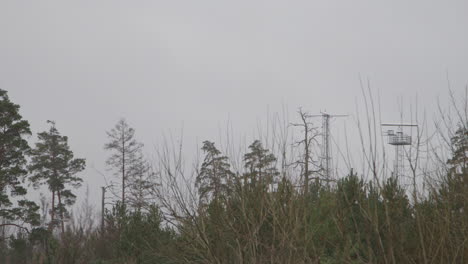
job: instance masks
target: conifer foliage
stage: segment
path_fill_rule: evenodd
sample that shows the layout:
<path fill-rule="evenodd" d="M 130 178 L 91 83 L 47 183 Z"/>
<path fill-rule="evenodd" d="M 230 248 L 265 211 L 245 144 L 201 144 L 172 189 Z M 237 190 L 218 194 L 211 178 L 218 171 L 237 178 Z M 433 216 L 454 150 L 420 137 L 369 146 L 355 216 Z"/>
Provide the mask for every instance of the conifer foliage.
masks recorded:
<path fill-rule="evenodd" d="M 117 123 L 114 128 L 107 132 L 109 142 L 105 144 L 104 149 L 112 152 L 111 156 L 107 160 L 107 165 L 114 170 L 114 175 L 120 178 L 121 182 L 121 202 L 124 206 L 126 202 L 126 189 L 128 185 L 128 178 L 132 178 L 135 171 L 134 165 L 138 160 L 143 145 L 134 139 L 135 131 L 122 117 Z"/>
<path fill-rule="evenodd" d="M 220 151 L 216 147 L 214 143 L 209 141 L 204 141 L 202 149 L 205 153 L 205 157 L 196 179 L 196 183 L 200 197 L 200 200 L 206 202 L 210 198 L 217 199 L 228 193 L 229 186 L 234 175 L 231 171 L 227 156 L 222 156 Z"/>
<path fill-rule="evenodd" d="M 107 161 L 107 165 L 114 171 L 114 175 L 120 180 L 120 183 L 113 183 L 114 193 L 117 197 L 120 191 L 121 205 L 131 208 L 139 210 L 150 205 L 155 200 L 150 197 L 154 189 L 157 185 L 155 179 L 156 175 L 153 171 L 148 161 L 143 154 L 143 144 L 139 142 L 135 139 L 135 132 L 134 128 L 130 127 L 126 120 L 122 118 L 117 123 L 114 128 L 107 132 L 109 142 L 105 144 L 104 149 L 112 152 Z M 120 190 L 116 190 L 116 187 L 120 187 Z"/>
<path fill-rule="evenodd" d="M 456 130 L 455 134 L 451 139 L 452 156 L 447 162 L 451 169 L 460 171 L 467 168 L 468 162 L 468 130 L 466 126 L 459 125 L 458 129 Z"/>
<path fill-rule="evenodd" d="M 148 209 L 153 204 L 155 200 L 152 196 L 155 189 L 158 185 L 156 182 L 156 173 L 154 172 L 152 167 L 141 151 L 140 151 L 136 157 L 135 162 L 131 166 L 131 177 L 128 178 L 128 193 L 127 198 L 128 196 L 129 207 L 140 211 L 143 209 Z"/>
<path fill-rule="evenodd" d="M 50 228 L 52 229 L 54 225 L 58 223 L 56 216 L 59 216 L 62 232 L 64 232 L 64 220 L 68 215 L 66 207 L 74 204 L 76 196 L 72 192 L 71 188 L 77 188 L 81 186 L 82 180 L 77 174 L 85 169 L 85 160 L 80 158 L 74 158 L 74 154 L 70 149 L 67 136 L 62 136 L 57 129 L 54 121 L 48 121 L 51 125 L 49 131 L 38 133 L 38 141 L 35 147 L 31 152 L 31 163 L 29 167 L 32 174 L 30 180 L 36 188 L 41 185 L 47 185 L 52 195 L 51 223 Z"/>
<path fill-rule="evenodd" d="M 27 175 L 26 160 L 26 155 L 29 150 L 29 147 L 25 137 L 31 134 L 28 121 L 22 119 L 22 117 L 19 113 L 19 106 L 11 102 L 6 91 L 0 89 L 0 217 L 11 221 L 21 219 L 26 220 L 31 223 L 38 223 L 38 217 L 36 213 L 38 208 L 35 203 L 22 199 L 18 200 L 18 206 L 14 206 L 14 201 L 10 200 L 10 196 L 22 196 L 26 194 L 26 190 L 21 184 L 21 180 Z"/>
<path fill-rule="evenodd" d="M 257 186 L 258 183 L 261 186 L 265 187 L 276 182 L 279 174 L 276 167 L 275 167 L 277 159 L 269 150 L 264 148 L 262 144 L 259 140 L 255 140 L 249 147 L 250 152 L 246 153 L 244 156 L 245 168 L 247 169 L 247 173 L 244 175 L 244 179 L 248 182 L 253 186 Z"/>
<path fill-rule="evenodd" d="M 30 134 L 29 125 L 18 113 L 19 107 L 10 101 L 5 91 L 0 90 L 0 263 L 142 263 L 380 263 L 468 263 L 468 136 L 465 117 L 445 138 L 446 149 L 452 153 L 447 160 L 442 160 L 438 147 L 431 150 L 439 163 L 432 164 L 434 172 L 427 172 L 425 168 L 413 170 L 413 187 L 405 181 L 391 176 L 385 159 L 371 153 L 373 164 L 365 162 L 356 172 L 351 166 L 349 172 L 336 169 L 336 180 L 330 181 L 325 185 L 320 183 L 320 170 L 314 171 L 309 165 L 315 165 L 312 157 L 318 150 L 312 142 L 317 134 L 304 113 L 300 111 L 302 122 L 295 125 L 301 127 L 304 133 L 297 145 L 285 138 L 282 147 L 277 148 L 280 138 L 272 139 L 271 152 L 257 139 L 246 150 L 228 158 L 210 141 L 204 141 L 202 162 L 196 170 L 187 172 L 181 148 L 172 150 L 168 147 L 159 152 L 157 161 L 152 165 L 143 154 L 143 145 L 135 139 L 135 130 L 122 118 L 108 133 L 109 140 L 103 147 L 111 153 L 107 163 L 118 179 L 114 193 L 118 200 L 113 204 L 103 196 L 100 228 L 92 224 L 93 214 L 87 202 L 81 215 L 87 218 L 86 224 L 80 223 L 84 217 L 71 218 L 65 233 L 63 221 L 67 216 L 66 207 L 74 202 L 72 187 L 78 187 L 82 181 L 77 175 L 85 168 L 85 160 L 75 158 L 68 144 L 68 138 L 59 133 L 54 122 L 50 122 L 50 129 L 39 134 L 35 148 L 30 150 L 25 139 Z M 49 229 L 38 226 L 37 207 L 33 202 L 19 199 L 27 192 L 20 184 L 27 178 L 36 186 L 46 185 L 51 193 L 49 206 L 47 199 L 41 199 L 42 223 L 46 223 L 50 211 Z M 275 155 L 280 153 L 281 175 Z M 234 162 L 241 171 L 233 171 L 230 161 Z M 61 225 L 62 233 L 54 232 L 55 225 Z M 315 175 L 315 182 L 309 185 L 308 178 Z M 292 147 L 290 153 L 285 150 L 290 142 Z M 26 156 L 29 152 L 31 157 L 28 167 Z"/>

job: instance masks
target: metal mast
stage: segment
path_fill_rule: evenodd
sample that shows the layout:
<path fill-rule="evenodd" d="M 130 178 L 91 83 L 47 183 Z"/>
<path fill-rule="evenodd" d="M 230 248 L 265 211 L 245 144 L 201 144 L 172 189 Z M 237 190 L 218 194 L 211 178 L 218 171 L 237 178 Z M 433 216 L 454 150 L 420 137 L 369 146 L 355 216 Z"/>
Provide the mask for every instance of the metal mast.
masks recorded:
<path fill-rule="evenodd" d="M 403 127 L 418 127 L 417 124 L 393 123 L 385 123 L 380 126 L 389 127 L 397 127 L 397 131 L 391 130 L 387 131 L 388 140 L 388 144 L 395 146 L 395 154 L 393 176 L 398 180 L 404 173 L 404 146 L 411 145 L 412 143 L 412 137 L 408 135 L 403 133 Z"/>
<path fill-rule="evenodd" d="M 340 117 L 346 117 L 349 115 L 332 115 L 322 111 L 320 115 L 310 115 L 316 117 L 321 116 L 322 118 L 322 148 L 321 152 L 323 175 L 326 180 L 330 180 L 332 175 L 331 170 L 331 162 L 330 139 L 331 135 L 330 130 L 330 120 L 331 118 Z"/>

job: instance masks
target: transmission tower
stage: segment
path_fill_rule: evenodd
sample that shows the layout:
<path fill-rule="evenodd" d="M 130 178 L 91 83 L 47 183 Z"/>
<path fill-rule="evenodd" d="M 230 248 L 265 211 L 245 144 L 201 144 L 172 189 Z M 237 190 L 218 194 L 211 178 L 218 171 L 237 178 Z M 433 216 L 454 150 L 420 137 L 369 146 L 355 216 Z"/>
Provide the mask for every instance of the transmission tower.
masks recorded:
<path fill-rule="evenodd" d="M 393 175 L 397 180 L 404 175 L 404 158 L 405 160 L 404 151 L 404 146 L 412 145 L 412 137 L 404 133 L 403 128 L 406 127 L 419 127 L 415 124 L 393 123 L 385 123 L 380 126 L 387 127 L 397 127 L 397 131 L 392 130 L 388 130 L 386 134 L 388 137 L 388 144 L 394 146 L 395 150 L 395 155 L 394 164 Z"/>
<path fill-rule="evenodd" d="M 320 115 L 310 115 L 313 116 L 318 117 L 322 117 L 322 144 L 321 155 L 323 175 L 326 180 L 330 180 L 332 175 L 331 170 L 331 162 L 330 139 L 331 135 L 330 130 L 330 119 L 333 118 L 342 117 L 346 117 L 349 115 L 332 115 L 322 111 Z"/>

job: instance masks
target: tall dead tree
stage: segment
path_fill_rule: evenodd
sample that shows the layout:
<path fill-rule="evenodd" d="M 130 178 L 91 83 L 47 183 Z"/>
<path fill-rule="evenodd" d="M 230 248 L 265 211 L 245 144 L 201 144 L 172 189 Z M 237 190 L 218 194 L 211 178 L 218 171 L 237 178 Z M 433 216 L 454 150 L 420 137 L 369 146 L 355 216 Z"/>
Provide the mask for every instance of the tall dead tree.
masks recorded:
<path fill-rule="evenodd" d="M 296 164 L 300 166 L 302 171 L 301 177 L 302 177 L 303 188 L 303 192 L 306 197 L 309 191 L 309 182 L 311 174 L 314 172 L 311 168 L 314 162 L 312 155 L 311 148 L 313 142 L 316 141 L 316 137 L 318 136 L 317 128 L 312 126 L 314 125 L 309 120 L 310 116 L 307 112 L 303 112 L 303 110 L 299 109 L 298 113 L 301 119 L 300 123 L 293 123 L 292 126 L 299 127 L 302 129 L 303 136 L 302 140 L 295 142 L 299 146 L 303 146 L 303 154 L 300 160 L 296 161 Z M 318 182 L 318 177 L 316 179 Z"/>

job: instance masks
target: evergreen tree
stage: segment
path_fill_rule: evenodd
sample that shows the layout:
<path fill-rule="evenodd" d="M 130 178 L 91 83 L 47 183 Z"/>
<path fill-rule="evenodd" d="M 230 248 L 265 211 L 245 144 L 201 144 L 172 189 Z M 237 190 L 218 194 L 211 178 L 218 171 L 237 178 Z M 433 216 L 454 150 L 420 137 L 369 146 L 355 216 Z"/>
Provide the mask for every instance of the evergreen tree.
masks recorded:
<path fill-rule="evenodd" d="M 363 235 L 368 227 L 370 226 L 369 223 L 362 213 L 361 209 L 366 203 L 366 183 L 361 179 L 351 170 L 350 175 L 338 180 L 337 185 L 337 189 L 335 193 L 337 197 L 336 224 L 339 230 L 343 230 L 344 235 L 339 242 L 340 243 L 339 248 L 342 250 L 340 258 L 344 258 L 340 261 L 345 262 L 345 258 L 365 258 L 365 239 Z"/>
<path fill-rule="evenodd" d="M 198 174 L 196 178 L 196 184 L 200 196 L 200 200 L 207 202 L 210 198 L 217 199 L 228 193 L 229 183 L 234 175 L 231 171 L 227 156 L 221 156 L 221 152 L 216 148 L 214 143 L 209 141 L 204 141 L 202 149 L 205 153 L 205 157 Z"/>
<path fill-rule="evenodd" d="M 256 140 L 249 146 L 250 152 L 245 154 L 244 157 L 245 167 L 248 171 L 244 175 L 244 184 L 249 184 L 252 186 L 257 186 L 258 182 L 259 184 L 264 187 L 274 183 L 277 179 L 276 179 L 279 174 L 275 166 L 276 158 L 269 150 L 264 148 L 259 140 Z"/>
<path fill-rule="evenodd" d="M 384 183 L 381 190 L 382 199 L 385 206 L 381 206 L 386 212 L 380 216 L 385 219 L 380 221 L 386 224 L 380 226 L 381 233 L 386 234 L 384 240 L 388 246 L 389 250 L 388 255 L 394 256 L 398 263 L 405 262 L 405 256 L 401 253 L 405 250 L 416 249 L 413 243 L 414 237 L 410 232 L 414 225 L 412 214 L 413 213 L 405 189 L 400 185 L 395 177 L 389 177 Z"/>
<path fill-rule="evenodd" d="M 164 253 L 174 240 L 175 235 L 172 230 L 163 227 L 162 214 L 158 207 L 154 205 L 150 205 L 144 212 L 140 211 L 129 211 L 118 201 L 111 210 L 106 212 L 106 221 L 108 224 L 105 231 L 105 236 L 108 240 L 105 246 L 109 248 L 109 261 L 104 263 L 174 263 L 166 260 Z"/>
<path fill-rule="evenodd" d="M 69 187 L 77 188 L 81 185 L 82 179 L 75 175 L 85 169 L 85 159 L 75 158 L 73 153 L 70 149 L 68 143 L 68 137 L 60 135 L 59 131 L 57 130 L 53 121 L 47 121 L 52 124 L 49 130 L 38 134 L 38 141 L 35 147 L 31 152 L 31 164 L 29 168 L 32 174 L 30 179 L 36 189 L 41 185 L 47 185 L 52 195 L 51 226 L 52 229 L 56 221 L 56 213 L 60 217 L 62 232 L 64 232 L 64 223 L 63 221 L 67 213 L 66 206 L 72 205 L 75 201 L 76 196 L 72 192 Z M 56 202 L 55 197 L 59 200 Z"/>
<path fill-rule="evenodd" d="M 127 202 L 127 196 L 130 195 L 129 199 L 132 207 L 141 208 L 149 194 L 151 188 L 156 185 L 152 182 L 154 174 L 152 174 L 148 163 L 145 159 L 142 153 L 143 144 L 138 142 L 135 138 L 135 130 L 129 126 L 125 119 L 120 119 L 114 127 L 107 134 L 110 141 L 103 147 L 107 150 L 113 151 L 106 163 L 114 170 L 114 175 L 120 179 L 121 197 L 121 204 L 125 206 Z"/>
<path fill-rule="evenodd" d="M 451 139 L 452 156 L 447 162 L 451 169 L 459 172 L 467 168 L 468 162 L 468 129 L 460 125 L 455 134 Z"/>
<path fill-rule="evenodd" d="M 131 177 L 128 178 L 128 199 L 129 205 L 138 211 L 140 211 L 145 208 L 149 208 L 150 205 L 153 204 L 153 195 L 157 184 L 155 181 L 156 174 L 153 171 L 149 163 L 145 158 L 141 152 L 139 152 L 135 160 L 131 166 Z"/>
<path fill-rule="evenodd" d="M 439 198 L 450 204 L 453 212 L 465 212 L 468 218 L 468 210 L 466 210 L 468 206 L 468 152 L 468 131 L 465 127 L 460 126 L 453 137 L 451 139 L 452 157 L 446 162 L 449 167 L 447 174 L 443 179 L 443 182 L 439 191 Z"/>
<path fill-rule="evenodd" d="M 451 139 L 452 157 L 447 162 L 448 168 L 447 172 L 442 178 L 442 183 L 440 187 L 432 196 L 437 202 L 437 207 L 443 212 L 444 218 L 441 220 L 446 228 L 443 232 L 450 234 L 449 239 L 443 244 L 448 252 L 452 252 L 453 256 L 454 262 L 461 262 L 468 252 L 468 247 L 465 242 L 468 235 L 468 130 L 460 125 L 455 134 Z M 455 249 L 454 245 L 464 245 L 462 250 L 466 253 L 458 255 L 458 249 Z"/>
<path fill-rule="evenodd" d="M 19 113 L 19 106 L 11 102 L 5 90 L 0 89 L 0 218 L 4 218 L 0 226 L 13 225 L 13 221 L 20 219 L 33 224 L 38 224 L 39 216 L 36 212 L 39 207 L 33 202 L 22 199 L 17 200 L 17 206 L 14 206 L 14 201 L 10 200 L 10 196 L 22 196 L 26 194 L 26 190 L 21 184 L 21 180 L 25 177 L 27 173 L 25 156 L 29 148 L 28 144 L 24 137 L 31 134 L 29 124 L 26 120 L 22 120 L 22 117 Z"/>

